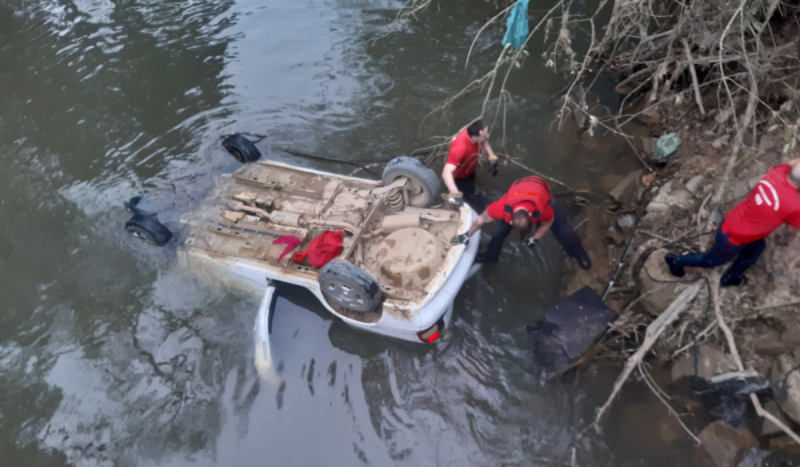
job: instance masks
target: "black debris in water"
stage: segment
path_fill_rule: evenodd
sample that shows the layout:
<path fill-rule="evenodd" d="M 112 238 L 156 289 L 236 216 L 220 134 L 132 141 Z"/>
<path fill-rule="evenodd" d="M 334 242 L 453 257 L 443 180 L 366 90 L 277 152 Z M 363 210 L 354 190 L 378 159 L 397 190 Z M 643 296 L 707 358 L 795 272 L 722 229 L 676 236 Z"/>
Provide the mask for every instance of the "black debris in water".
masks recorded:
<path fill-rule="evenodd" d="M 544 318 L 535 324 L 527 326 L 528 335 L 532 345 L 534 357 L 531 370 L 538 374 L 554 372 L 566 367 L 582 356 L 605 332 L 618 315 L 610 310 L 595 291 L 588 287 L 585 287 L 569 297 L 561 301 L 546 313 Z"/>
<path fill-rule="evenodd" d="M 764 391 L 771 388 L 771 383 L 761 374 L 753 370 L 734 372 L 716 376 L 711 379 L 711 388 L 721 397 L 727 397 L 731 398 L 735 397 L 746 396 L 750 394 Z"/>

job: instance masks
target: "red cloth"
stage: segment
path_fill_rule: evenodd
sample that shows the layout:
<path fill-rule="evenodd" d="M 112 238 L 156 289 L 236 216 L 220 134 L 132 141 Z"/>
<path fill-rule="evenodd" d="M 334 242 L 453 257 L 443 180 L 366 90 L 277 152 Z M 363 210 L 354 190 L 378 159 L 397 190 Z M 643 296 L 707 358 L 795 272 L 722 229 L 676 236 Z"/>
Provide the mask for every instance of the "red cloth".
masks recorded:
<path fill-rule="evenodd" d="M 319 268 L 335 258 L 342 252 L 343 248 L 342 243 L 343 231 L 326 231 L 311 241 L 307 250 L 293 254 L 293 260 L 301 264 L 307 256 L 310 264 L 315 268 Z"/>
<path fill-rule="evenodd" d="M 554 212 L 549 203 L 550 199 L 549 185 L 540 177 L 531 176 L 515 181 L 507 193 L 499 200 L 489 205 L 486 213 L 494 220 L 503 220 L 510 224 L 513 213 L 517 208 L 523 208 L 533 217 L 532 221 L 541 223 L 549 221 L 554 218 Z M 540 213 L 538 218 L 534 216 L 537 211 Z"/>
<path fill-rule="evenodd" d="M 446 164 L 451 164 L 457 166 L 452 176 L 456 179 L 466 178 L 474 173 L 478 163 L 481 150 L 480 144 L 473 143 L 470 139 L 467 130 L 465 129 L 450 143 L 449 152 Z"/>
<path fill-rule="evenodd" d="M 272 242 L 274 244 L 285 244 L 287 245 L 279 256 L 277 262 L 280 262 L 288 252 L 295 248 L 301 243 L 300 239 L 295 236 L 284 236 L 277 239 Z"/>
<path fill-rule="evenodd" d="M 789 164 L 784 164 L 770 170 L 759 182 L 746 199 L 737 205 L 727 216 L 722 226 L 722 230 L 734 240 L 740 243 L 748 243 L 764 238 L 781 225 L 787 223 L 794 227 L 800 227 L 800 193 L 788 182 L 787 177 L 792 168 Z"/>

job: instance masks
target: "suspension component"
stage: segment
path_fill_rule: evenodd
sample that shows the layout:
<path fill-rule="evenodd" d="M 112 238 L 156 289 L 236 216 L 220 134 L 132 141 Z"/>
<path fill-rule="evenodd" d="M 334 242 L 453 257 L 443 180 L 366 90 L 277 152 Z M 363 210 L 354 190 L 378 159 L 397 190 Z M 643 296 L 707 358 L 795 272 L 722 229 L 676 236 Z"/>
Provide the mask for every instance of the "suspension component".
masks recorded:
<path fill-rule="evenodd" d="M 386 204 L 389 209 L 394 212 L 399 212 L 403 210 L 406 204 L 403 195 L 399 189 L 394 189 L 386 198 Z"/>

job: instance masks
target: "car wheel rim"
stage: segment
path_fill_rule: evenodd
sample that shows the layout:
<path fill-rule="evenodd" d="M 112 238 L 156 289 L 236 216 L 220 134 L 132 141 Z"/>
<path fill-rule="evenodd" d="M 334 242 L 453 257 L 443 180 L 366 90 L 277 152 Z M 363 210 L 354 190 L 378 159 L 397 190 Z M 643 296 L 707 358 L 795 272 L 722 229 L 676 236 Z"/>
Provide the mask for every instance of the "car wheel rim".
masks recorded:
<path fill-rule="evenodd" d="M 132 232 L 133 236 L 140 240 L 152 245 L 156 246 L 160 246 L 158 242 L 150 235 L 148 233 L 136 230 Z"/>
<path fill-rule="evenodd" d="M 229 148 L 229 151 L 234 158 L 238 161 L 243 162 L 244 158 L 241 152 L 234 148 Z"/>
<path fill-rule="evenodd" d="M 340 305 L 352 310 L 359 311 L 367 311 L 367 302 L 364 296 L 348 284 L 336 281 L 330 281 L 326 287 L 327 295 Z"/>

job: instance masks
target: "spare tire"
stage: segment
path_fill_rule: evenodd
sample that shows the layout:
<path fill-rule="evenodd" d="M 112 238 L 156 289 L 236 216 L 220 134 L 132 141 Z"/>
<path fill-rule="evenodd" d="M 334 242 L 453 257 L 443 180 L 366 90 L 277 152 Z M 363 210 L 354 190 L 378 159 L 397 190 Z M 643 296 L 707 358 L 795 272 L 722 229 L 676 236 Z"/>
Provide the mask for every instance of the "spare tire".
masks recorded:
<path fill-rule="evenodd" d="M 154 216 L 148 216 L 137 214 L 132 217 L 125 225 L 125 229 L 130 232 L 135 236 L 141 239 L 157 246 L 164 246 L 172 237 L 172 232 L 162 224 L 156 220 Z"/>
<path fill-rule="evenodd" d="M 328 300 L 349 310 L 356 313 L 366 313 L 373 312 L 382 301 L 382 292 L 377 282 L 364 270 L 350 263 L 342 261 L 331 261 L 321 268 L 318 279 L 322 292 Z"/>
<path fill-rule="evenodd" d="M 222 143 L 223 146 L 238 162 L 245 163 L 257 161 L 261 156 L 260 152 L 251 141 L 239 134 L 234 134 L 227 137 Z"/>
<path fill-rule="evenodd" d="M 385 186 L 392 184 L 399 178 L 404 177 L 410 181 L 409 200 L 409 205 L 413 207 L 425 208 L 429 207 L 435 203 L 440 192 L 439 178 L 435 172 L 413 157 L 401 156 L 391 160 L 387 165 L 383 173 L 382 180 Z"/>

